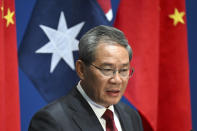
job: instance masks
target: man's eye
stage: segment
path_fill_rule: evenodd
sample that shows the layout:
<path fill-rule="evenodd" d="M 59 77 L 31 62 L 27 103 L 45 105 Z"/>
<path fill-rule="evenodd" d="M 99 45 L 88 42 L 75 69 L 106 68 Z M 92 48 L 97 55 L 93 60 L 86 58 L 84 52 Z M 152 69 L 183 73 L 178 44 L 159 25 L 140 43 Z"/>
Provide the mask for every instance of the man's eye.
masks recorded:
<path fill-rule="evenodd" d="M 104 72 L 113 72 L 113 69 L 103 69 Z"/>
<path fill-rule="evenodd" d="M 129 69 L 120 69 L 119 73 L 120 72 L 128 72 Z"/>

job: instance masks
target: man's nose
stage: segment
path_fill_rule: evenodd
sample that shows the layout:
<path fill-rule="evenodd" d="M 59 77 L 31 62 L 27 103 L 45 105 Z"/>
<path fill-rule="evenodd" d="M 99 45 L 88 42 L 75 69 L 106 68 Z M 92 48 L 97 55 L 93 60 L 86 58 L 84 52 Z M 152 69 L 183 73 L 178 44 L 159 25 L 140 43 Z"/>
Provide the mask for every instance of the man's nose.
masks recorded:
<path fill-rule="evenodd" d="M 115 71 L 111 80 L 112 83 L 117 84 L 121 84 L 122 83 L 122 79 L 118 71 L 116 71 L 116 73 Z"/>

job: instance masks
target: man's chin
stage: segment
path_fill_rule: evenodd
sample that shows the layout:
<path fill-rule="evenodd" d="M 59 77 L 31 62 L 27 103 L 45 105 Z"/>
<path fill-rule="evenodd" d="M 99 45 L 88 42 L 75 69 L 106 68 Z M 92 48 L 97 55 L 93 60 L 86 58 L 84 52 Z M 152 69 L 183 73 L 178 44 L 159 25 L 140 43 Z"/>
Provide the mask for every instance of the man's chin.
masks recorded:
<path fill-rule="evenodd" d="M 117 99 L 113 100 L 115 99 L 108 101 L 108 104 L 109 106 L 117 104 L 120 100 L 120 98 Z"/>

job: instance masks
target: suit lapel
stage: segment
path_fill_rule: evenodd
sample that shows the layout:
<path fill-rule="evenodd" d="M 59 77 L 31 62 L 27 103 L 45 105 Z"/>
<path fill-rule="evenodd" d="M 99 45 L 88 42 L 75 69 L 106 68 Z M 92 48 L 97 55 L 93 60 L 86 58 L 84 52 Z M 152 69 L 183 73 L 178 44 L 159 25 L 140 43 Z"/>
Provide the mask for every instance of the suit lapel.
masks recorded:
<path fill-rule="evenodd" d="M 73 118 L 76 123 L 82 130 L 83 131 L 103 131 L 103 129 L 100 123 L 97 118 L 94 114 L 92 115 L 85 113 L 86 114 L 76 113 L 77 114 L 73 115 Z"/>
<path fill-rule="evenodd" d="M 72 118 L 75 122 L 81 129 L 83 131 L 103 131 L 103 129 L 101 125 L 94 112 L 90 106 L 80 93 L 79 93 L 77 89 L 75 88 L 72 93 L 71 95 L 71 99 L 72 99 L 69 105 L 70 109 L 71 107 L 73 111 L 73 115 Z"/>
<path fill-rule="evenodd" d="M 129 117 L 127 113 L 122 109 L 120 104 L 119 102 L 116 106 L 115 104 L 115 110 L 117 111 L 120 122 L 121 123 L 122 131 L 134 131 L 132 126 L 132 122 L 131 122 Z"/>

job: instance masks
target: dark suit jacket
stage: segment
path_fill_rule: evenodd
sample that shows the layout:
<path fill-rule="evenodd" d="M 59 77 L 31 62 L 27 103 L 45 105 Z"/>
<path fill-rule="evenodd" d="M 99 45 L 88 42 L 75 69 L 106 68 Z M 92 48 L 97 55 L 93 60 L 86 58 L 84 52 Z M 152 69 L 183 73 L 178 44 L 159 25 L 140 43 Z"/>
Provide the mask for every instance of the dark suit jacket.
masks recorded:
<path fill-rule="evenodd" d="M 54 102 L 48 105 L 35 114 L 31 121 L 30 125 L 29 126 L 29 131 L 103 131 L 103 129 L 93 110 L 76 88 L 73 88 L 71 92 L 66 96 L 65 96 Z M 140 117 L 137 112 L 132 109 L 127 105 L 121 102 L 120 102 L 114 106 L 116 111 L 118 114 L 120 120 L 121 126 L 123 131 L 143 131 L 142 125 Z"/>

